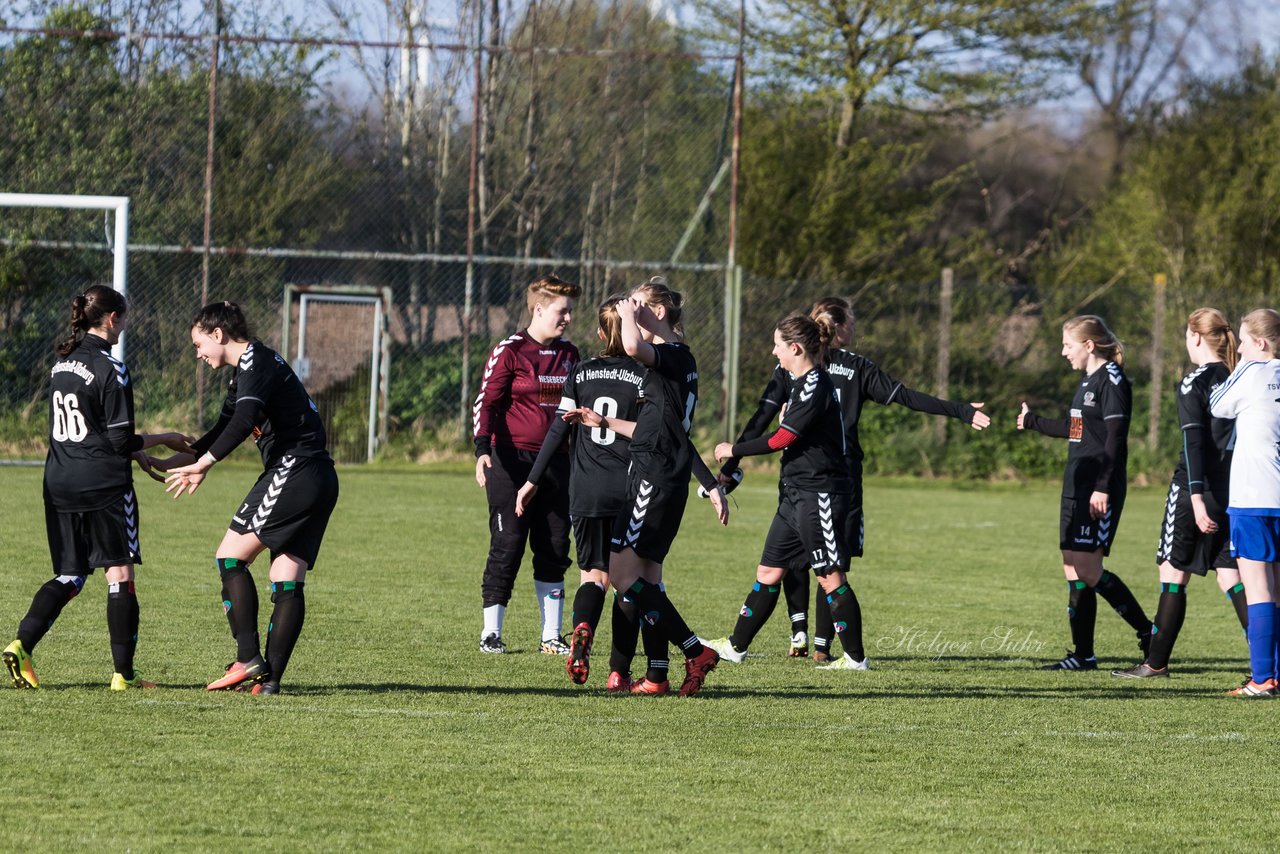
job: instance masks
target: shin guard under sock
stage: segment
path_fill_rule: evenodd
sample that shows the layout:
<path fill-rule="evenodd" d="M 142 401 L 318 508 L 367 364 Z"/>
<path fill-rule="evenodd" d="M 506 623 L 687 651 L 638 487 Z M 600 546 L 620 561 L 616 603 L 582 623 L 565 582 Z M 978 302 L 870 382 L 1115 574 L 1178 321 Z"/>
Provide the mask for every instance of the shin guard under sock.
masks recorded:
<path fill-rule="evenodd" d="M 839 637 L 844 650 L 852 660 L 861 662 L 866 658 L 862 637 L 862 622 L 859 602 L 848 584 L 844 584 L 828 595 L 827 599 L 833 620 L 835 633 Z"/>
<path fill-rule="evenodd" d="M 807 612 L 810 589 L 810 572 L 807 567 L 801 570 L 789 570 L 784 573 L 782 584 L 791 624 L 791 632 L 793 636 L 798 632 L 804 632 L 808 634 L 809 629 L 808 610 Z"/>
<path fill-rule="evenodd" d="M 1238 582 L 1225 593 L 1232 605 L 1242 629 L 1245 634 L 1247 640 L 1248 617 L 1248 605 L 1243 583 Z"/>
<path fill-rule="evenodd" d="M 1111 606 L 1115 612 L 1131 626 L 1139 636 L 1145 635 L 1150 629 L 1151 625 L 1142 608 L 1124 582 L 1117 576 L 1104 569 L 1095 589 Z"/>
<path fill-rule="evenodd" d="M 258 611 L 258 595 L 247 562 L 232 558 L 217 558 L 215 562 L 222 580 L 222 602 L 232 634 L 237 646 L 237 660 L 243 663 L 248 662 L 259 655 L 260 641 L 257 629 Z"/>
<path fill-rule="evenodd" d="M 584 622 L 590 626 L 593 632 L 597 629 L 601 618 L 605 600 L 605 590 L 598 582 L 585 582 L 577 589 L 571 608 L 571 629 Z"/>
<path fill-rule="evenodd" d="M 265 654 L 269 667 L 272 681 L 279 682 L 287 666 L 302 629 L 305 618 L 304 582 L 271 582 L 271 600 L 274 606 L 268 629 Z"/>
<path fill-rule="evenodd" d="M 687 657 L 693 657 L 702 653 L 702 646 L 696 635 L 690 629 L 664 591 L 658 585 L 639 579 L 626 592 L 637 604 L 641 621 L 658 628 L 670 643 L 680 648 Z"/>
<path fill-rule="evenodd" d="M 639 632 L 638 610 L 634 601 L 624 594 L 615 592 L 612 614 L 612 646 L 610 656 L 610 670 L 629 676 L 636 649 Z"/>
<path fill-rule="evenodd" d="M 1094 634 L 1097 607 L 1095 591 L 1082 580 L 1067 581 L 1069 593 L 1067 609 L 1074 651 L 1078 658 L 1086 659 L 1094 656 Z"/>
<path fill-rule="evenodd" d="M 1257 684 L 1276 677 L 1276 625 L 1275 621 L 1276 611 L 1275 603 L 1270 602 L 1249 604 L 1248 609 L 1249 626 L 1248 632 L 1252 678 Z"/>
<path fill-rule="evenodd" d="M 834 636 L 834 623 L 826 593 L 819 587 L 815 596 L 814 617 L 814 648 L 815 652 L 829 652 Z"/>
<path fill-rule="evenodd" d="M 1152 628 L 1152 639 L 1147 661 L 1149 667 L 1159 670 L 1167 667 L 1172 650 L 1184 621 L 1186 610 L 1186 585 L 1162 583 L 1160 599 Z"/>
<path fill-rule="evenodd" d="M 43 584 L 35 595 L 26 616 L 20 622 L 17 635 L 26 651 L 30 653 L 53 625 L 67 603 L 79 593 L 85 582 L 85 577 L 61 575 Z"/>
<path fill-rule="evenodd" d="M 127 680 L 135 678 L 134 661 L 139 623 L 139 606 L 133 581 L 109 583 L 107 603 L 107 619 L 114 670 Z"/>
<path fill-rule="evenodd" d="M 778 601 L 780 593 L 778 585 L 766 585 L 756 580 L 742 607 L 737 622 L 729 640 L 734 650 L 738 652 L 745 652 L 759 631 L 772 614 Z M 807 603 L 807 591 L 804 599 Z"/>

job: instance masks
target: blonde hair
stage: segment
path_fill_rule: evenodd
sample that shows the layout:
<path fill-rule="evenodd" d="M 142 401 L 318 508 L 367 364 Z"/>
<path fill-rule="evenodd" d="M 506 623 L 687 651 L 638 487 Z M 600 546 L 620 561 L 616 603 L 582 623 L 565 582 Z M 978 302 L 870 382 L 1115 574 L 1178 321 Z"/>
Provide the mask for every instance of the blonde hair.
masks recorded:
<path fill-rule="evenodd" d="M 1230 370 L 1234 370 L 1239 360 L 1238 340 L 1225 315 L 1219 310 L 1209 307 L 1202 307 L 1192 312 L 1187 321 L 1187 328 L 1203 337 L 1218 358 Z"/>
<path fill-rule="evenodd" d="M 666 310 L 666 320 L 679 338 L 683 339 L 684 335 L 682 320 L 684 297 L 681 293 L 670 289 L 664 276 L 653 276 L 644 284 L 639 286 L 633 290 L 632 294 L 642 296 L 646 304 L 651 306 L 662 305 Z"/>
<path fill-rule="evenodd" d="M 605 298 L 598 307 L 598 326 L 604 340 L 604 347 L 599 353 L 599 357 L 613 357 L 625 355 L 625 348 L 623 344 L 621 330 L 621 319 L 617 311 L 617 304 L 627 298 L 623 294 L 614 294 Z"/>
<path fill-rule="evenodd" d="M 1081 315 L 1066 321 L 1063 326 L 1063 331 L 1080 343 L 1092 341 L 1095 345 L 1094 352 L 1107 361 L 1112 361 L 1123 367 L 1123 344 L 1108 327 L 1101 317 L 1094 315 Z"/>
<path fill-rule="evenodd" d="M 1280 314 L 1274 310 L 1262 308 L 1254 310 L 1242 318 L 1241 325 L 1254 337 L 1266 340 L 1274 354 L 1280 354 Z"/>
<path fill-rule="evenodd" d="M 537 305 L 545 305 L 559 297 L 567 297 L 575 300 L 580 294 L 581 290 L 579 286 L 565 281 L 553 275 L 546 275 L 537 279 L 530 284 L 527 289 L 526 301 L 528 310 L 531 314 Z"/>

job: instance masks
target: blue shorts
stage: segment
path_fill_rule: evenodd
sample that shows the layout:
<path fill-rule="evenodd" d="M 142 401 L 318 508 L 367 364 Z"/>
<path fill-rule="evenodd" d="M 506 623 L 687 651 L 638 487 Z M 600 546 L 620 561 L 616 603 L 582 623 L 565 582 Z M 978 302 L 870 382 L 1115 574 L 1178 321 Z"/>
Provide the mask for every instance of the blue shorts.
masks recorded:
<path fill-rule="evenodd" d="M 1230 514 L 1231 555 L 1235 557 L 1254 561 L 1273 562 L 1280 561 L 1280 517 L 1276 516 L 1242 515 Z"/>

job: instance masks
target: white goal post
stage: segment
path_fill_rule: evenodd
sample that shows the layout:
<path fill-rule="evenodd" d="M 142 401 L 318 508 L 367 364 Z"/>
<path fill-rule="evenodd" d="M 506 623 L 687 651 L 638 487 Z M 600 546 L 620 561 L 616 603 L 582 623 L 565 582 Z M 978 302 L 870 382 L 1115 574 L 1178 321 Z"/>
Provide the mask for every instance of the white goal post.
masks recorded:
<path fill-rule="evenodd" d="M 309 308 L 314 304 L 345 304 L 373 308 L 369 332 L 369 349 L 363 352 L 370 358 L 369 389 L 367 404 L 367 428 L 364 458 L 371 463 L 379 446 L 387 442 L 387 432 L 391 337 L 388 328 L 392 297 L 390 288 L 352 285 L 304 285 L 287 284 L 283 292 L 281 354 L 290 363 L 305 386 L 311 378 L 313 364 L 318 357 L 309 354 L 309 348 L 315 349 L 309 341 Z M 296 334 L 293 329 L 292 308 L 295 300 L 299 308 Z M 356 354 L 349 353 L 337 357 L 338 361 L 349 365 Z M 349 337 L 355 338 L 355 327 L 349 327 Z M 290 361 L 290 350 L 296 339 L 296 348 Z M 332 361 L 335 354 L 321 352 Z M 308 392 L 316 391 L 308 386 Z"/>
<path fill-rule="evenodd" d="M 112 287 L 127 297 L 129 197 L 55 194 L 0 193 L 0 207 L 21 207 L 103 210 L 114 211 L 114 236 L 111 246 L 114 260 Z M 112 356 L 122 362 L 125 358 L 125 333 L 112 348 Z"/>

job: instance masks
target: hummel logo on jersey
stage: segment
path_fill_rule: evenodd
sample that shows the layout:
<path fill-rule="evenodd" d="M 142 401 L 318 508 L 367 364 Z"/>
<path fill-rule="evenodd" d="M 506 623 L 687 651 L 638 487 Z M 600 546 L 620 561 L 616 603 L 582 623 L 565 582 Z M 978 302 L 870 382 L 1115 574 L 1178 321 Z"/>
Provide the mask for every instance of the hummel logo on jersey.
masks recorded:
<path fill-rule="evenodd" d="M 818 375 L 816 371 L 809 373 L 799 395 L 801 402 L 806 402 L 812 398 L 817 385 Z"/>
<path fill-rule="evenodd" d="M 1120 383 L 1123 377 L 1120 367 L 1113 362 L 1108 362 L 1106 366 L 1111 382 L 1116 385 Z"/>
<path fill-rule="evenodd" d="M 107 357 L 114 368 L 117 378 L 121 387 L 128 387 L 130 380 L 128 370 L 124 363 L 110 356 Z"/>
<path fill-rule="evenodd" d="M 253 363 L 253 355 L 254 345 L 251 343 L 246 349 L 239 360 L 238 367 L 240 371 L 248 371 L 252 369 Z"/>
<path fill-rule="evenodd" d="M 1210 364 L 1206 364 L 1201 366 L 1195 371 L 1188 375 L 1182 380 L 1181 387 L 1181 392 L 1184 396 L 1190 393 L 1193 386 L 1194 380 L 1208 368 Z"/>

